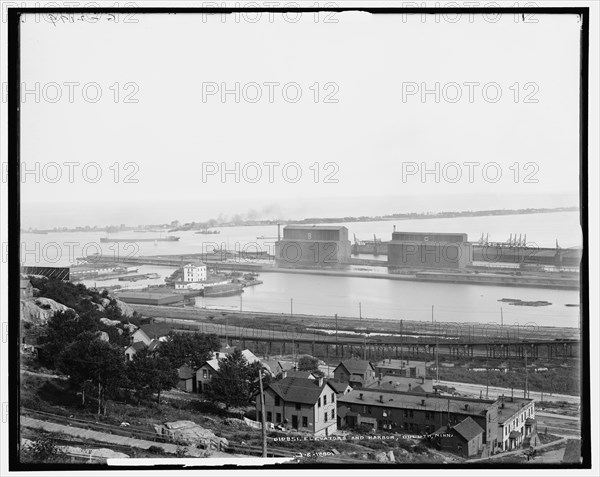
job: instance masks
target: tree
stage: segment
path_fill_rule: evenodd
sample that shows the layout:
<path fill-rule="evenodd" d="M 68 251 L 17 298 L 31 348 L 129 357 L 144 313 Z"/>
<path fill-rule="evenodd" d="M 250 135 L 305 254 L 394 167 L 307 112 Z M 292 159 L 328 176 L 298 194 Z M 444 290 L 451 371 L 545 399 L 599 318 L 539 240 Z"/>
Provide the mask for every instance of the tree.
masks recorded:
<path fill-rule="evenodd" d="M 173 365 L 168 358 L 152 353 L 147 350 L 142 350 L 135 354 L 132 361 L 128 363 L 127 370 L 127 374 L 131 388 L 136 392 L 138 400 L 149 398 L 153 393 L 157 393 L 157 401 L 160 405 L 160 400 L 161 392 L 172 388 L 177 384 L 178 376 L 176 371 Z"/>
<path fill-rule="evenodd" d="M 210 353 L 220 349 L 220 340 L 216 334 L 192 333 L 176 333 L 172 332 L 166 341 L 161 344 L 158 351 L 162 357 L 168 358 L 175 369 L 185 364 L 189 365 L 194 369 L 198 368 L 210 358 Z"/>
<path fill-rule="evenodd" d="M 219 362 L 219 370 L 214 374 L 207 391 L 208 397 L 213 400 L 223 402 L 227 408 L 248 405 L 252 394 L 254 373 L 258 379 L 257 367 L 249 364 L 239 348 L 232 352 Z"/>
<path fill-rule="evenodd" d="M 319 371 L 319 361 L 317 358 L 307 355 L 300 357 L 298 364 L 298 371 L 307 371 L 314 372 Z"/>
<path fill-rule="evenodd" d="M 87 316 L 80 317 L 72 310 L 58 312 L 48 320 L 45 332 L 40 338 L 40 344 L 44 344 L 43 351 L 45 359 L 49 366 L 53 367 L 57 365 L 57 359 L 67 346 L 75 341 L 78 335 L 86 331 L 95 332 L 98 328 L 98 322 Z"/>
<path fill-rule="evenodd" d="M 97 391 L 98 409 L 98 414 L 106 413 L 106 405 L 107 399 L 115 394 L 118 388 L 126 384 L 125 367 L 123 351 L 120 347 L 100 339 L 91 332 L 86 332 L 79 334 L 73 343 L 65 348 L 58 358 L 58 365 L 60 370 L 69 376 L 71 385 L 85 393 L 85 383 L 90 382 Z"/>

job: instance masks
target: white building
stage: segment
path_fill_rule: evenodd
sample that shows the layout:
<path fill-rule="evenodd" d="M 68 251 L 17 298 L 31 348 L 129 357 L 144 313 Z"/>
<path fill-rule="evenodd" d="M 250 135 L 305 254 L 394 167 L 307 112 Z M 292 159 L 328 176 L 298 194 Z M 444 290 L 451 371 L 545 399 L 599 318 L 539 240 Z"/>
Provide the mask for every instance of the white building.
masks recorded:
<path fill-rule="evenodd" d="M 183 271 L 183 282 L 199 282 L 206 281 L 207 277 L 207 266 L 203 263 L 197 262 L 195 263 L 189 263 L 184 266 Z"/>

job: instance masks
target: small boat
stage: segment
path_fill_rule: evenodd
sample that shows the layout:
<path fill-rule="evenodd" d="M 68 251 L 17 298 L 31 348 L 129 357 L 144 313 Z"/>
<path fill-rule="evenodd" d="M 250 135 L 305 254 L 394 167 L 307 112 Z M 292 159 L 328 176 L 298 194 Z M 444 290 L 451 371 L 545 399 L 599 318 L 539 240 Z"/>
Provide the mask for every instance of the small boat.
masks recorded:
<path fill-rule="evenodd" d="M 279 237 L 272 236 L 268 236 L 263 235 L 256 237 L 259 240 L 269 240 L 276 239 Z"/>
<path fill-rule="evenodd" d="M 569 307 L 578 307 L 581 305 L 577 304 L 567 304 L 564 306 Z"/>
<path fill-rule="evenodd" d="M 209 234 L 207 235 L 216 234 L 220 234 L 220 231 L 216 230 L 212 230 L 204 229 L 205 230 L 201 230 L 194 233 L 197 234 Z"/>

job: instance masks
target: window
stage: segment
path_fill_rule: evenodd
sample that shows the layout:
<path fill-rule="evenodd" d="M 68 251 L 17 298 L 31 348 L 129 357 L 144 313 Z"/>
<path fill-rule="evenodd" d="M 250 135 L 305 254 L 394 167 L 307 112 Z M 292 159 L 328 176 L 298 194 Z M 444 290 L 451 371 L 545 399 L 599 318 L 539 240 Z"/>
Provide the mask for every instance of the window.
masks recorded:
<path fill-rule="evenodd" d="M 205 368 L 203 371 L 203 379 L 207 379 L 208 375 L 207 376 L 207 371 Z"/>
<path fill-rule="evenodd" d="M 280 398 L 279 396 L 275 396 L 275 406 L 280 406 Z"/>
<path fill-rule="evenodd" d="M 305 416 L 303 416 L 302 419 L 302 427 L 308 427 L 308 418 Z"/>
<path fill-rule="evenodd" d="M 321 400 L 319 396 L 318 400 L 317 404 L 318 402 L 318 407 L 321 407 Z"/>
<path fill-rule="evenodd" d="M 323 405 L 326 405 L 327 403 L 327 397 L 325 394 L 323 397 Z"/>
<path fill-rule="evenodd" d="M 367 413 L 367 409 L 366 406 L 363 406 L 362 409 L 362 413 L 365 414 Z"/>
<path fill-rule="evenodd" d="M 335 419 L 335 410 L 332 410 L 331 412 L 331 416 L 332 420 Z"/>
<path fill-rule="evenodd" d="M 281 415 L 282 414 L 278 413 L 276 415 L 276 422 L 279 423 L 281 422 Z"/>
<path fill-rule="evenodd" d="M 327 416 L 327 412 L 325 412 L 324 415 L 324 422 L 327 422 L 328 420 Z"/>
<path fill-rule="evenodd" d="M 301 410 L 301 405 L 300 403 L 296 403 L 295 406 L 296 410 Z"/>
<path fill-rule="evenodd" d="M 372 414 L 372 410 L 369 406 L 368 410 L 368 414 Z"/>
<path fill-rule="evenodd" d="M 407 418 L 408 418 L 408 410 L 405 409 L 404 412 L 404 417 Z"/>
<path fill-rule="evenodd" d="M 335 401 L 335 394 L 333 393 L 331 393 L 331 402 L 334 403 Z"/>
<path fill-rule="evenodd" d="M 414 416 L 413 414 L 413 410 L 410 410 L 409 413 L 410 418 L 413 418 Z"/>
<path fill-rule="evenodd" d="M 267 420 L 268 422 L 272 422 L 272 412 L 267 412 Z"/>

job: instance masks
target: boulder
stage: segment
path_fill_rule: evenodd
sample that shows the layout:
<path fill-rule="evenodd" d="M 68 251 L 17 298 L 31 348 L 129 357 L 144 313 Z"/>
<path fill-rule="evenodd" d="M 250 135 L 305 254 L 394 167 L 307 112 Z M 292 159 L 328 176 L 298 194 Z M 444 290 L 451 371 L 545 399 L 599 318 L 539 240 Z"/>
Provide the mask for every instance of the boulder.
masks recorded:
<path fill-rule="evenodd" d="M 394 453 L 391 449 L 387 454 L 389 462 L 395 462 L 395 458 Z"/>
<path fill-rule="evenodd" d="M 100 318 L 100 320 L 99 321 L 107 326 L 116 326 L 120 325 L 121 322 L 118 320 L 111 320 L 107 318 Z"/>
<path fill-rule="evenodd" d="M 72 309 L 51 299 L 47 298 L 37 298 L 35 299 L 21 299 L 20 303 L 21 305 L 21 319 L 26 322 L 29 322 L 38 325 L 46 324 L 48 320 L 58 312 L 70 310 Z"/>
<path fill-rule="evenodd" d="M 109 340 L 110 342 L 108 333 L 101 331 L 97 331 L 96 334 L 101 341 L 106 341 L 107 343 Z"/>
<path fill-rule="evenodd" d="M 226 447 L 228 444 L 228 440 L 217 436 L 211 431 L 204 428 L 192 421 L 182 420 L 181 421 L 167 422 L 162 425 L 154 425 L 155 430 L 159 436 L 168 436 L 172 439 L 184 445 L 202 446 L 207 449 L 212 449 L 219 450 L 219 447 Z"/>
<path fill-rule="evenodd" d="M 374 455 L 375 460 L 378 462 L 386 462 L 388 461 L 388 457 L 386 452 L 379 452 Z"/>
<path fill-rule="evenodd" d="M 117 299 L 115 299 L 115 304 L 117 308 L 118 308 L 122 315 L 129 318 L 133 316 L 134 313 L 134 309 L 128 304 L 124 302 Z"/>
<path fill-rule="evenodd" d="M 111 302 L 110 303 L 110 299 L 106 298 L 102 298 L 100 301 L 100 304 L 105 308 L 109 306 Z"/>

